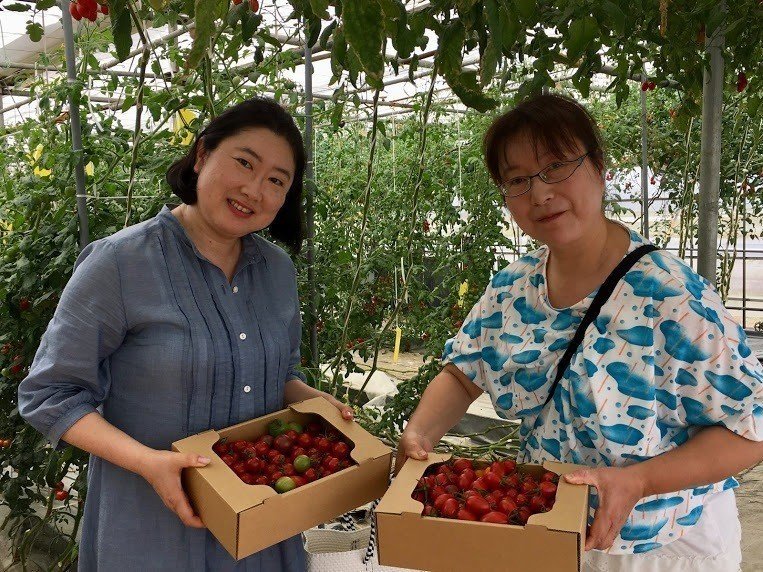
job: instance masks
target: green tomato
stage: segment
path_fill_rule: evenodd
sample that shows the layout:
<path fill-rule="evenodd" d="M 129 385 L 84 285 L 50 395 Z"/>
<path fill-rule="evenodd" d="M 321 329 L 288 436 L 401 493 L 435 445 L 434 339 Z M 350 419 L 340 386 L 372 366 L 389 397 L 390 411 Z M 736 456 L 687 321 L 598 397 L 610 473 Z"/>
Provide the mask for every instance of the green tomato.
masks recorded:
<path fill-rule="evenodd" d="M 288 476 L 285 476 L 278 479 L 275 484 L 275 490 L 279 493 L 284 493 L 292 490 L 296 487 L 296 483 Z"/>
<path fill-rule="evenodd" d="M 302 425 L 296 422 L 292 422 L 287 425 L 287 430 L 293 430 L 297 432 L 298 433 L 302 433 L 304 429 Z"/>
<path fill-rule="evenodd" d="M 299 455 L 294 459 L 293 464 L 295 470 L 300 473 L 304 473 L 311 466 L 311 462 L 310 458 L 306 455 Z"/>
<path fill-rule="evenodd" d="M 274 438 L 284 433 L 289 429 L 287 424 L 281 419 L 277 419 L 268 424 L 268 431 Z"/>

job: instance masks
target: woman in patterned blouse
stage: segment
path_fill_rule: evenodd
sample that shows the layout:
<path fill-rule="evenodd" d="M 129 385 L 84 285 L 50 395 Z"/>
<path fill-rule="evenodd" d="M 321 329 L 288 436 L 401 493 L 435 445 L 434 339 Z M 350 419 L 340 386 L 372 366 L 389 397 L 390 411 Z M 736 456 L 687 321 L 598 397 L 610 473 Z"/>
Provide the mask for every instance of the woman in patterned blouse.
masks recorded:
<path fill-rule="evenodd" d="M 658 570 L 737 571 L 740 564 L 740 529 L 731 476 L 763 459 L 763 370 L 746 344 L 744 330 L 731 318 L 713 287 L 676 256 L 659 249 L 640 257 L 616 286 L 574 353 L 552 393 L 552 386 L 562 357 L 599 288 L 627 254 L 649 243 L 644 237 L 605 217 L 603 206 L 605 187 L 604 155 L 598 129 L 588 112 L 573 100 L 557 95 L 542 95 L 529 99 L 495 120 L 484 138 L 485 162 L 509 212 L 525 233 L 543 245 L 497 273 L 455 337 L 446 343 L 441 373 L 429 384 L 399 443 L 398 466 L 408 457 L 422 459 L 483 392 L 488 393 L 499 416 L 521 420 L 519 461 L 533 463 L 554 460 L 590 466 L 567 476 L 567 482 L 592 485 L 592 515 L 586 543 L 588 570 Z"/>

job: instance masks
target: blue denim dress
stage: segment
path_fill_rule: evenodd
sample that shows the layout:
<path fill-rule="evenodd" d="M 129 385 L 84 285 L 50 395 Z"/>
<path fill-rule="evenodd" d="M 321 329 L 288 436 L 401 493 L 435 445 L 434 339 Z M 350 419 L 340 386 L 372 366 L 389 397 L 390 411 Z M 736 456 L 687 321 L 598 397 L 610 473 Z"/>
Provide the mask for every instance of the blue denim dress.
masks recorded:
<path fill-rule="evenodd" d="M 284 382 L 302 376 L 298 371 L 301 322 L 294 265 L 286 252 L 257 235 L 244 236 L 242 253 L 232 281 L 200 254 L 167 206 L 156 217 L 88 245 L 82 252 L 36 354 L 29 375 L 19 386 L 20 415 L 58 446 L 65 431 L 86 414 L 99 410 L 106 420 L 140 442 L 155 449 L 169 450 L 173 441 L 212 428 L 221 428 L 270 413 L 284 407 Z M 236 562 L 207 530 L 185 527 L 143 478 L 91 455 L 79 558 L 80 571 L 230 571 L 265 572 L 306 570 L 306 558 L 299 535 Z"/>

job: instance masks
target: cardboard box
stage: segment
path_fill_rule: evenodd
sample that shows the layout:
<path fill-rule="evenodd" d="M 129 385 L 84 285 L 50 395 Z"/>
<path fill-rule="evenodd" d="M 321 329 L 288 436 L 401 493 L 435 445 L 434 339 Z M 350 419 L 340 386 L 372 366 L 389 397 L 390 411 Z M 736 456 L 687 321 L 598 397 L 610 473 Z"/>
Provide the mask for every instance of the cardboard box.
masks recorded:
<path fill-rule="evenodd" d="M 184 453 L 196 453 L 210 458 L 211 462 L 206 467 L 183 470 L 183 484 L 195 510 L 207 527 L 234 558 L 241 559 L 382 496 L 388 487 L 392 450 L 355 423 L 342 419 L 339 411 L 326 400 L 320 397 L 294 404 L 283 410 L 221 430 L 210 430 L 173 443 L 173 450 Z M 279 494 L 270 486 L 245 484 L 212 450 L 212 445 L 222 438 L 252 440 L 267 432 L 267 424 L 276 419 L 304 424 L 316 417 L 320 417 L 347 437 L 354 446 L 349 456 L 358 464 L 283 494 Z"/>
<path fill-rule="evenodd" d="M 548 512 L 532 515 L 525 526 L 473 522 L 422 516 L 423 504 L 410 497 L 420 478 L 430 465 L 447 461 L 452 455 L 431 453 L 426 461 L 408 459 L 377 507 L 376 512 L 380 564 L 437 572 L 472 570 L 511 570 L 541 572 L 580 572 L 583 564 L 588 508 L 588 485 L 571 485 L 560 479 L 554 507 Z M 523 470 L 538 477 L 546 470 L 561 474 L 572 472 L 580 466 L 554 462 L 547 462 L 542 465 L 522 465 Z"/>

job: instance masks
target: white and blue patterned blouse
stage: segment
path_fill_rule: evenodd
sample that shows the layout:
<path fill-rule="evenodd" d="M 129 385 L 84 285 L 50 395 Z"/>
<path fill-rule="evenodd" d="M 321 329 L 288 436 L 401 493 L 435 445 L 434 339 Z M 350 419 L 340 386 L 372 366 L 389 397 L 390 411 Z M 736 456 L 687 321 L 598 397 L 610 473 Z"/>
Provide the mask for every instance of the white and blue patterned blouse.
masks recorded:
<path fill-rule="evenodd" d="M 682 444 L 703 426 L 721 425 L 750 440 L 763 441 L 763 369 L 747 345 L 745 333 L 725 309 L 716 291 L 684 262 L 666 251 L 656 251 L 642 257 L 620 282 L 585 337 L 547 407 L 541 412 L 558 364 L 595 292 L 571 307 L 557 310 L 548 301 L 545 278 L 548 249 L 544 246 L 497 273 L 455 337 L 446 343 L 442 362 L 454 364 L 490 396 L 499 416 L 521 419 L 520 462 L 562 461 L 591 466 L 624 466 L 659 455 Z M 701 519 L 704 499 L 713 493 L 737 486 L 735 478 L 712 485 L 644 498 L 637 504 L 608 553 L 615 554 L 644 553 L 676 540 Z M 648 242 L 632 230 L 629 252 Z"/>
<path fill-rule="evenodd" d="M 99 409 L 106 420 L 148 447 L 167 451 L 177 439 L 213 428 L 222 428 L 284 408 L 284 382 L 304 376 L 298 371 L 301 322 L 294 265 L 286 252 L 257 235 L 244 236 L 242 252 L 232 282 L 199 252 L 167 206 L 156 217 L 89 244 L 81 254 L 39 348 L 29 374 L 19 387 L 19 410 L 23 417 L 58 446 L 62 435 L 83 416 Z M 208 530 L 186 527 L 143 478 L 97 457 L 90 456 L 88 486 L 79 553 L 79 571 L 298 572 L 306 570 L 306 556 L 299 535 L 236 562 Z"/>

